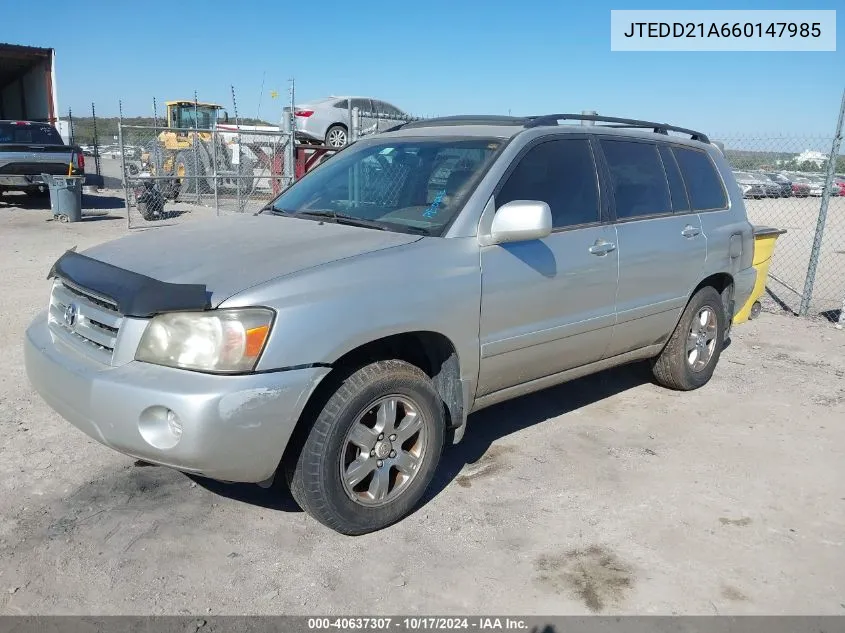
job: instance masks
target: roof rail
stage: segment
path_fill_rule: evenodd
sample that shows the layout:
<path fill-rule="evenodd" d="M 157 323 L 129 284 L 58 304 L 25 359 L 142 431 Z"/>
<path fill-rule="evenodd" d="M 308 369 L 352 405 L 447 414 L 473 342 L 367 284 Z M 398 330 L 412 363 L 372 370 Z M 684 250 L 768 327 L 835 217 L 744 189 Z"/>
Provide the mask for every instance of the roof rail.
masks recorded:
<path fill-rule="evenodd" d="M 456 115 L 411 121 L 402 125 L 401 128 L 405 129 L 442 126 L 478 125 L 507 126 L 524 126 L 529 122 L 528 118 L 523 117 L 492 115 Z"/>
<path fill-rule="evenodd" d="M 558 121 L 564 120 L 589 121 L 616 124 L 611 127 L 628 128 L 652 129 L 654 133 L 667 135 L 671 131 L 689 135 L 691 139 L 706 143 L 710 142 L 708 137 L 703 133 L 694 130 L 666 124 L 640 120 L 594 115 L 563 113 L 528 117 L 525 124 L 526 128 L 545 126 L 558 125 Z"/>

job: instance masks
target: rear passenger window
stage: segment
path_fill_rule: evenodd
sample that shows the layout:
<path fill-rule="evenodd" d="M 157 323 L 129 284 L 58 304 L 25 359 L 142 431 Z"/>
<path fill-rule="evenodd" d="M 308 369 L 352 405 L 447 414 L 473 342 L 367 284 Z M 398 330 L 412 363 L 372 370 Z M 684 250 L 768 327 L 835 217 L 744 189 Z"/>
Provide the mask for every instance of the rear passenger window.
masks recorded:
<path fill-rule="evenodd" d="M 551 210 L 554 229 L 599 222 L 598 186 L 594 160 L 588 139 L 561 139 L 541 143 L 528 151 L 521 159 L 495 198 L 497 208 L 513 200 L 534 200 L 547 202 Z"/>
<path fill-rule="evenodd" d="M 601 145 L 610 169 L 616 209 L 617 219 L 623 219 L 671 212 L 670 196 L 666 178 L 656 145 L 649 143 L 603 139 Z"/>
<path fill-rule="evenodd" d="M 669 185 L 673 211 L 678 212 L 685 212 L 690 210 L 689 202 L 685 188 L 684 182 L 672 153 L 668 147 L 660 145 L 659 150 Z"/>
<path fill-rule="evenodd" d="M 698 211 L 727 208 L 727 196 L 721 181 L 711 160 L 704 151 L 678 147 L 674 147 L 673 151 L 685 182 L 693 210 Z"/>

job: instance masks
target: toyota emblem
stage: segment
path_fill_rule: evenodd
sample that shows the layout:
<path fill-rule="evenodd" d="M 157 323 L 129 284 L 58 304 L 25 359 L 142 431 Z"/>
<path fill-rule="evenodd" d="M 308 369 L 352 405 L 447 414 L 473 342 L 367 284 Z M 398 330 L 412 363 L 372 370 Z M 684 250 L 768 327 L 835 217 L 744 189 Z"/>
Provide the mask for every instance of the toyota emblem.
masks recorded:
<path fill-rule="evenodd" d="M 77 307 L 73 302 L 67 305 L 63 316 L 65 325 L 69 328 L 73 327 L 76 321 L 78 312 Z"/>

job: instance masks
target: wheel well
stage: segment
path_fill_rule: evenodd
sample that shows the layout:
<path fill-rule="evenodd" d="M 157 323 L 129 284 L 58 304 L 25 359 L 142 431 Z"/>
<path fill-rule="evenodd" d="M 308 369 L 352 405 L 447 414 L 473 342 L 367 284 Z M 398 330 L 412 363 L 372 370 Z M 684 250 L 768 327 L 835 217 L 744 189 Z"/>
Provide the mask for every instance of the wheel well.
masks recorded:
<path fill-rule="evenodd" d="M 371 341 L 348 352 L 331 364 L 332 370 L 320 383 L 310 397 L 302 413 L 283 457 L 283 463 L 290 463 L 290 457 L 298 454 L 310 427 L 324 405 L 344 380 L 362 366 L 381 360 L 402 360 L 418 367 L 430 377 L 445 406 L 447 429 L 455 429 L 463 424 L 466 416 L 458 356 L 454 344 L 444 335 L 430 331 L 417 331 L 393 335 Z"/>
<path fill-rule="evenodd" d="M 717 273 L 702 280 L 694 290 L 691 295 L 693 295 L 702 288 L 708 286 L 714 287 L 718 292 L 723 293 L 731 287 L 733 286 L 733 277 L 727 273 Z"/>
<path fill-rule="evenodd" d="M 398 359 L 419 367 L 431 378 L 447 409 L 447 427 L 452 428 L 463 424 L 463 397 L 458 357 L 454 344 L 445 336 L 439 333 L 430 331 L 415 331 L 389 336 L 369 342 L 345 354 L 332 364 L 334 370 L 342 374 L 350 373 L 363 365 L 380 360 Z"/>
<path fill-rule="evenodd" d="M 725 311 L 725 318 L 729 328 L 725 328 L 727 336 L 736 309 L 733 305 L 733 298 L 734 282 L 733 278 L 730 274 L 722 272 L 714 274 L 701 281 L 691 294 L 690 297 L 694 296 L 701 288 L 709 286 L 714 288 L 720 293 Z"/>
<path fill-rule="evenodd" d="M 348 127 L 345 123 L 337 122 L 339 123 L 334 123 L 330 125 L 327 129 L 327 133 L 332 128 L 336 127 L 340 127 L 347 131 L 348 131 Z"/>

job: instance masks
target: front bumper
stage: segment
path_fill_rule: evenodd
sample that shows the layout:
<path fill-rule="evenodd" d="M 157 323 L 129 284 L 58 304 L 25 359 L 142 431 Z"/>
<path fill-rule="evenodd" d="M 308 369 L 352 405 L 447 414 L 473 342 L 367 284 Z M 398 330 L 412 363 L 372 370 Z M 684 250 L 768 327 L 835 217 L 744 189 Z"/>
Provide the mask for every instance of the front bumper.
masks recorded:
<path fill-rule="evenodd" d="M 88 435 L 105 445 L 135 458 L 216 479 L 241 482 L 262 482 L 273 475 L 303 409 L 314 388 L 330 369 L 320 367 L 238 376 L 219 376 L 164 367 L 133 361 L 118 367 L 107 366 L 84 357 L 51 334 L 44 312 L 35 319 L 26 332 L 25 361 L 28 379 L 45 401 L 63 417 Z M 181 438 L 175 441 L 165 418 L 159 415 L 162 410 L 174 411 L 182 427 Z"/>

